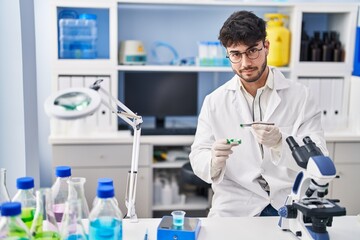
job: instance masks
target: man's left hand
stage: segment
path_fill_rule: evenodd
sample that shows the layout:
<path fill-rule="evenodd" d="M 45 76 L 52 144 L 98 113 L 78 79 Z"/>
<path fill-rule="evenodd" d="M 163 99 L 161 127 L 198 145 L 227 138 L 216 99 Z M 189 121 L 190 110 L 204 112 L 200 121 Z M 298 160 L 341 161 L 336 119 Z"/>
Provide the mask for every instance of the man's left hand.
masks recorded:
<path fill-rule="evenodd" d="M 273 125 L 253 124 L 252 127 L 255 136 L 258 143 L 262 144 L 267 147 L 269 148 L 273 148 L 277 147 L 280 143 L 282 138 L 282 136 L 279 130 L 279 128 Z"/>

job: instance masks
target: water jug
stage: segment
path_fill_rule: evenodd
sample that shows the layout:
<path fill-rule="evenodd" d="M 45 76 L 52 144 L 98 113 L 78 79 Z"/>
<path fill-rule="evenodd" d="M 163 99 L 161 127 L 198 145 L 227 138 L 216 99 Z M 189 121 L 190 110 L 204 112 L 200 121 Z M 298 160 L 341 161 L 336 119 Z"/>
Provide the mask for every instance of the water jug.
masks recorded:
<path fill-rule="evenodd" d="M 290 32 L 284 25 L 284 19 L 288 17 L 282 14 L 274 13 L 269 13 L 264 15 L 267 22 L 267 38 L 270 42 L 270 46 L 269 53 L 267 59 L 269 65 L 278 67 L 285 66 L 289 64 L 290 52 Z"/>

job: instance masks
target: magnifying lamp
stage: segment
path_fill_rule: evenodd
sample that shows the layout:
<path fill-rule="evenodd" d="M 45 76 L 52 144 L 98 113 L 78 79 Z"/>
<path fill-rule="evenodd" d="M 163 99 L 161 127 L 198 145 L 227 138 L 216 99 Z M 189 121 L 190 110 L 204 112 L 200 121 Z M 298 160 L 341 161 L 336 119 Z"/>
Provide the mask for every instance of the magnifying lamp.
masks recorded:
<path fill-rule="evenodd" d="M 51 95 L 45 102 L 45 113 L 51 117 L 64 120 L 72 120 L 86 117 L 94 113 L 99 107 L 101 103 L 107 106 L 115 114 L 126 122 L 133 128 L 134 132 L 131 166 L 127 179 L 126 194 L 125 205 L 126 203 L 127 211 L 126 218 L 130 218 L 132 222 L 137 222 L 137 217 L 135 209 L 135 204 L 137 180 L 140 138 L 141 131 L 142 117 L 133 112 L 117 99 L 113 97 L 110 93 L 103 89 L 100 85 L 103 80 L 101 79 L 96 81 L 88 88 L 71 88 L 59 91 Z M 108 96 L 109 102 L 101 98 L 99 91 Z M 111 103 L 112 102 L 116 103 L 116 107 L 115 109 Z"/>

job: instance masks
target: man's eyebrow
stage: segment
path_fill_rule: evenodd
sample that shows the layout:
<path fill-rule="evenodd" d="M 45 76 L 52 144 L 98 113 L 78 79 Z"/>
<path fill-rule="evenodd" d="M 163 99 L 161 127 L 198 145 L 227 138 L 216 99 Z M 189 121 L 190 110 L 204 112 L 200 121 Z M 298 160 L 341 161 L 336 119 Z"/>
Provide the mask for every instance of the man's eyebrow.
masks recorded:
<path fill-rule="evenodd" d="M 248 47 L 244 52 L 249 51 L 247 50 L 254 48 L 255 46 L 256 48 L 258 44 L 254 44 L 254 45 Z M 240 53 L 240 51 L 236 50 L 233 50 L 229 51 L 229 53 Z"/>

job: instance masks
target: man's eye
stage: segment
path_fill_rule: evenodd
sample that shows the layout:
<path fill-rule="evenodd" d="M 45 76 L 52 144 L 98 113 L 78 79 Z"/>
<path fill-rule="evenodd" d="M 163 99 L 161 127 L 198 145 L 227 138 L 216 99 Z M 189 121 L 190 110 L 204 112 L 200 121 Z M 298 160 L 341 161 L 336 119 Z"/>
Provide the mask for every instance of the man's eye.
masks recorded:
<path fill-rule="evenodd" d="M 240 55 L 240 53 L 236 52 L 238 53 L 232 53 L 232 56 L 235 57 L 239 57 Z"/>
<path fill-rule="evenodd" d="M 250 49 L 246 52 L 249 54 L 253 54 L 256 53 L 257 49 L 253 48 L 254 49 Z"/>

